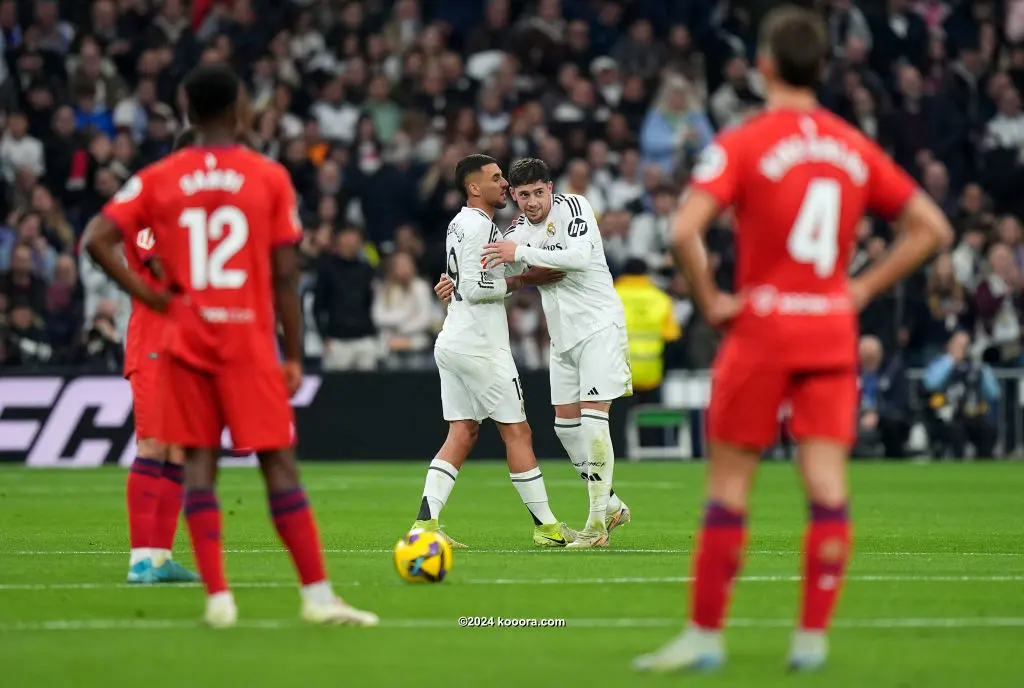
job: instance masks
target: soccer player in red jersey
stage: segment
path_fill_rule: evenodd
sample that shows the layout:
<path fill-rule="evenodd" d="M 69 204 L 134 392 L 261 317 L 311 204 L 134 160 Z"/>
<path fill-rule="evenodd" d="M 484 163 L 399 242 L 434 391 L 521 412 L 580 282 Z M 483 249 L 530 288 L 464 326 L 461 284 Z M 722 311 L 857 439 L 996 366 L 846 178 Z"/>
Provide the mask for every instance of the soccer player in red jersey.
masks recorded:
<path fill-rule="evenodd" d="M 127 578 L 129 583 L 146 584 L 161 582 L 189 582 L 197 580 L 197 576 L 172 559 L 172 550 L 183 502 L 184 455 L 179 448 L 170 448 L 159 439 L 161 385 L 159 381 L 160 357 L 165 317 L 133 300 L 126 341 L 124 375 L 132 387 L 137 453 L 127 480 L 127 504 L 130 544 L 130 566 Z M 155 244 L 152 231 L 145 229 L 124 245 L 128 268 L 153 288 L 159 284 L 159 264 L 154 254 Z"/>
<path fill-rule="evenodd" d="M 706 509 L 694 557 L 689 628 L 658 651 L 635 660 L 637 670 L 712 669 L 724 663 L 723 625 L 734 580 L 740 569 L 746 534 L 748 496 L 762 451 L 775 441 L 780 405 L 790 403 L 792 433 L 798 443 L 798 462 L 809 503 L 810 522 L 806 534 L 801 613 L 789 657 L 789 668 L 798 671 L 818 669 L 827 659 L 826 633 L 842 583 L 851 545 L 845 465 L 854 436 L 857 402 L 857 311 L 927 261 L 952 235 L 948 222 L 936 205 L 872 142 L 840 118 L 821 108 L 813 95 L 829 50 L 822 18 L 809 11 L 789 7 L 772 11 L 761 30 L 759 64 L 767 85 L 767 111 L 739 127 L 723 133 L 703 154 L 675 220 L 673 242 L 679 261 L 692 281 L 695 299 L 710 323 L 728 330 L 714 365 L 708 422 L 709 454 Z M 719 293 L 708 268 L 702 236 L 718 214 L 730 207 L 735 210 L 738 259 L 737 296 Z M 847 277 L 857 223 L 869 210 L 896 222 L 903 235 L 883 260 L 853 281 Z"/>
<path fill-rule="evenodd" d="M 165 442 L 185 448 L 185 512 L 197 564 L 207 593 L 204 621 L 215 628 L 235 625 L 238 613 L 225 576 L 220 511 L 214 488 L 223 427 L 228 427 L 237 446 L 258 454 L 274 524 L 294 563 L 301 581 L 301 617 L 309 622 L 376 625 L 377 615 L 352 608 L 336 597 L 326 575 L 318 529 L 299 478 L 294 452 L 294 416 L 288 400 L 301 383 L 301 347 L 296 244 L 301 236 L 294 191 L 285 168 L 236 143 L 239 79 L 224 65 L 207 65 L 197 68 L 185 82 L 191 120 L 198 130 L 200 142 L 140 171 L 88 226 L 84 245 L 99 265 L 134 297 L 156 311 L 167 313 L 161 375 L 167 390 L 159 429 Z M 132 242 L 143 228 L 152 228 L 169 291 L 157 290 L 126 268 L 118 257 L 117 244 Z M 284 364 L 278 362 L 275 341 L 275 311 L 284 332 Z"/>

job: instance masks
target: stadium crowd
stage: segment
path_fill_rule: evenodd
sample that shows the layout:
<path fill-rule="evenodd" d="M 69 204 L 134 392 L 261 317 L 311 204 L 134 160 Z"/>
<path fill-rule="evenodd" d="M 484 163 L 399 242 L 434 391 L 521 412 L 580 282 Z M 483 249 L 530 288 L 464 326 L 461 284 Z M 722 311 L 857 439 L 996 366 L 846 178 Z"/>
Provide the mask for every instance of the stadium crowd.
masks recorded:
<path fill-rule="evenodd" d="M 692 162 L 715 133 L 757 113 L 762 101 L 754 60 L 759 4 L 706 0 L 500 0 L 448 2 L 421 0 L 0 0 L 0 123 L 0 359 L 5 367 L 63 363 L 117 369 L 129 303 L 75 247 L 85 223 L 136 169 L 167 154 L 187 121 L 179 81 L 196 62 L 229 61 L 247 78 L 254 112 L 252 144 L 288 167 L 302 202 L 308 354 L 334 369 L 425 364 L 443 313 L 429 288 L 444 268 L 444 228 L 463 202 L 453 180 L 454 161 L 470 151 L 485 151 L 506 165 L 517 157 L 536 154 L 557 170 L 556 191 L 585 194 L 598 213 L 610 266 L 617 275 L 631 257 L 644 260 L 655 280 L 673 299 L 684 337 L 666 351 L 669 367 L 705 369 L 714 354 L 716 337 L 695 312 L 666 251 L 671 213 Z M 969 332 L 969 349 L 994 367 L 1020 364 L 1024 318 L 1024 196 L 1015 192 L 1024 180 L 1024 1 L 816 0 L 827 18 L 834 50 L 820 97 L 828 107 L 853 122 L 910 170 L 956 222 L 957 248 L 862 314 L 862 327 L 889 360 L 898 351 L 907 365 L 926 365 L 944 351 L 954 331 Z M 526 291 L 509 300 L 510 322 L 520 365 L 545 367 L 545 327 L 537 293 Z M 894 236 L 891 227 L 865 219 L 851 273 L 878 259 Z M 736 257 L 727 218 L 708 238 L 719 280 L 729 285 Z M 515 220 L 513 204 L 499 222 Z"/>

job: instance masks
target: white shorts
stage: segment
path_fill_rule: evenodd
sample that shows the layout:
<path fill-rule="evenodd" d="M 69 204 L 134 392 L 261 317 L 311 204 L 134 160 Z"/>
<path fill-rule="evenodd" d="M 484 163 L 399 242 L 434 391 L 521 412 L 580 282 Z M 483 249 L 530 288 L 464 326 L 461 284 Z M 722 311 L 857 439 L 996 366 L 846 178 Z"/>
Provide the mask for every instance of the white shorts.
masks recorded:
<path fill-rule="evenodd" d="M 552 405 L 572 404 L 583 401 L 606 402 L 632 395 L 632 380 L 628 339 L 626 329 L 617 325 L 612 325 L 593 334 L 565 352 L 556 353 L 553 349 L 550 356 L 550 381 Z"/>
<path fill-rule="evenodd" d="M 443 416 L 446 421 L 473 420 L 480 422 L 488 418 L 500 423 L 509 424 L 525 422 L 526 418 L 522 387 L 514 360 L 510 352 L 500 352 L 494 356 L 474 356 L 435 347 L 435 358 L 439 371 Z"/>

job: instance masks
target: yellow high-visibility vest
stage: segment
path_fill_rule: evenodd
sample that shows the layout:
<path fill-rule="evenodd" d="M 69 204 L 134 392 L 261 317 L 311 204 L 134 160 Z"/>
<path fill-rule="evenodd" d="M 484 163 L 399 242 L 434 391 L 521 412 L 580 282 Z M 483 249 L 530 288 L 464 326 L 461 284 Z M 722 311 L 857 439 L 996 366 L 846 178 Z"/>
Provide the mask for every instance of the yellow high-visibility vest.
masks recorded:
<path fill-rule="evenodd" d="M 677 340 L 681 335 L 680 327 L 674 316 L 671 298 L 664 292 L 647 276 L 628 275 L 619 278 L 614 285 L 623 303 L 629 344 L 634 389 L 642 391 L 654 389 L 661 384 L 664 376 L 663 355 L 665 342 Z"/>

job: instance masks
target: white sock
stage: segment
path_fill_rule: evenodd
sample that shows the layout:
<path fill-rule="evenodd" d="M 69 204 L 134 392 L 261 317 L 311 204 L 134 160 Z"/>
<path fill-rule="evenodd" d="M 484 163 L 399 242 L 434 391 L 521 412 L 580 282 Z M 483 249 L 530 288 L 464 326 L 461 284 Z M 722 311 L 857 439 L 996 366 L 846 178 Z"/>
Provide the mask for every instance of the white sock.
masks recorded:
<path fill-rule="evenodd" d="M 420 509 L 417 520 L 430 520 L 438 517 L 452 491 L 459 472 L 457 468 L 445 460 L 435 457 L 431 462 L 427 472 Z"/>
<path fill-rule="evenodd" d="M 555 433 L 565 449 L 572 463 L 575 472 L 585 479 L 588 472 L 587 464 L 588 449 L 582 426 L 581 418 L 562 418 L 556 417 L 554 423 Z M 611 490 L 606 514 L 612 515 L 617 513 L 624 507 L 621 499 Z"/>
<path fill-rule="evenodd" d="M 533 517 L 536 525 L 543 525 L 558 523 L 550 508 L 542 473 L 538 466 L 525 472 L 519 473 L 510 473 L 510 477 L 521 498 Z"/>
<path fill-rule="evenodd" d="M 562 418 L 556 417 L 554 423 L 555 433 L 568 455 L 576 473 L 586 480 L 587 471 L 586 465 L 588 453 L 586 442 L 583 433 L 581 418 Z"/>
<path fill-rule="evenodd" d="M 332 604 L 336 597 L 331 584 L 327 579 L 319 582 L 300 587 L 300 594 L 303 602 L 308 604 L 321 605 Z"/>
<path fill-rule="evenodd" d="M 130 566 L 133 566 L 137 563 L 146 559 L 152 559 L 152 548 L 132 548 L 130 551 Z"/>
<path fill-rule="evenodd" d="M 607 413 L 591 409 L 584 409 L 581 413 L 582 428 L 588 451 L 588 489 L 590 505 L 587 527 L 601 530 L 605 529 L 605 518 L 608 511 L 609 501 L 614 468 L 614 451 Z"/>
<path fill-rule="evenodd" d="M 162 565 L 167 561 L 172 559 L 172 553 L 170 549 L 151 548 L 153 566 L 158 567 Z"/>

